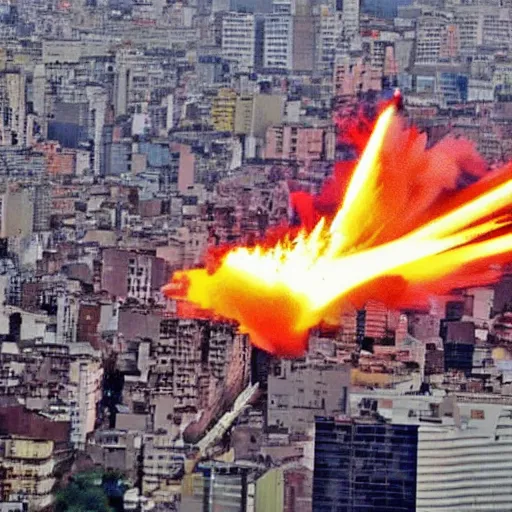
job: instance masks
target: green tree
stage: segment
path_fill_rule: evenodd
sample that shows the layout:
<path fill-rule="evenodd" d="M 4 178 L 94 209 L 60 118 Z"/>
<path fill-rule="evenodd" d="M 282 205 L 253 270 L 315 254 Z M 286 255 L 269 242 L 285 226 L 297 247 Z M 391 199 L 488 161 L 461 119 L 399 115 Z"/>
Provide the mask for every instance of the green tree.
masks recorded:
<path fill-rule="evenodd" d="M 102 488 L 102 474 L 95 472 L 87 472 L 75 475 L 71 480 L 68 486 L 57 492 L 55 502 L 55 512 L 112 512 L 107 495 Z"/>

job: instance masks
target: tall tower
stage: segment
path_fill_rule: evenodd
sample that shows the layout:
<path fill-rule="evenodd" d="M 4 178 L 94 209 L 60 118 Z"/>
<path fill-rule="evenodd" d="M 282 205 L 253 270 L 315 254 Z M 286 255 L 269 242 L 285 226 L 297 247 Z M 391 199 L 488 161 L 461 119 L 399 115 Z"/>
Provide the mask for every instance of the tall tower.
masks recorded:
<path fill-rule="evenodd" d="M 253 14 L 231 12 L 225 14 L 222 19 L 222 34 L 221 38 L 222 54 L 225 59 L 237 65 L 239 72 L 252 72 L 254 68 L 255 58 L 255 18 Z"/>
<path fill-rule="evenodd" d="M 280 69 L 288 71 L 292 70 L 293 44 L 293 19 L 291 15 L 275 14 L 265 16 L 264 35 L 264 53 L 263 64 L 265 68 L 272 69 Z"/>
<path fill-rule="evenodd" d="M 360 4 L 360 0 L 337 0 L 337 10 L 342 12 L 343 25 L 344 35 L 346 39 L 351 40 L 359 31 Z"/>
<path fill-rule="evenodd" d="M 418 426 L 385 423 L 372 417 L 372 403 L 365 417 L 352 419 L 346 418 L 317 417 L 315 425 L 315 446 L 313 488 L 313 510 L 320 512 L 332 512 L 342 510 L 348 512 L 364 511 L 369 512 L 407 512 L 415 510 L 418 449 Z"/>

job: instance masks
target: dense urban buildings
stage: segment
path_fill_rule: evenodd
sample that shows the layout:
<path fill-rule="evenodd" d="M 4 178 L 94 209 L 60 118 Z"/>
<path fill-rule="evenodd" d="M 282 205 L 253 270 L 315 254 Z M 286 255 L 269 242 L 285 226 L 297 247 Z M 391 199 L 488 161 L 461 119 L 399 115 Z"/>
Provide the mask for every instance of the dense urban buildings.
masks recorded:
<path fill-rule="evenodd" d="M 161 291 L 175 270 L 212 265 L 212 253 L 228 244 L 253 244 L 272 228 L 298 222 L 289 198 L 292 191 L 318 192 L 338 160 L 358 157 L 356 148 L 338 143 L 344 120 L 402 89 L 405 116 L 425 132 L 431 145 L 450 133 L 473 141 L 491 169 L 512 157 L 512 1 L 497 0 L 0 0 L 0 511 L 49 511 L 76 475 L 96 474 L 114 510 L 204 512 L 462 512 L 512 511 L 512 270 L 493 286 L 455 290 L 448 301 L 433 297 L 428 309 L 393 310 L 373 300 L 343 313 L 336 328 L 321 326 L 310 333 L 308 353 L 301 359 L 278 360 L 254 347 L 237 325 L 182 302 L 165 299 Z"/>

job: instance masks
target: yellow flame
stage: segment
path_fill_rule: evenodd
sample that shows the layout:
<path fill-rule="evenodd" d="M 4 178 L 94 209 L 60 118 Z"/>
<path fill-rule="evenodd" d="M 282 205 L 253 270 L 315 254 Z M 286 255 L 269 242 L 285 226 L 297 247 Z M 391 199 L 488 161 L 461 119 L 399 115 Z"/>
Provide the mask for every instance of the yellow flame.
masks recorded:
<path fill-rule="evenodd" d="M 406 237 L 363 251 L 339 257 L 340 241 L 334 234 L 350 230 L 345 220 L 351 216 L 352 209 L 360 208 L 364 201 L 364 188 L 378 167 L 379 150 L 394 113 L 394 107 L 390 106 L 381 116 L 351 181 L 342 207 L 327 232 L 323 219 L 308 237 L 303 232 L 294 240 L 270 250 L 239 248 L 228 254 L 224 262 L 231 270 L 251 276 L 270 286 L 284 286 L 294 294 L 304 295 L 304 300 L 309 303 L 308 309 L 321 310 L 339 296 L 359 285 L 381 275 L 427 257 L 435 255 L 469 242 L 490 231 L 504 226 L 495 220 L 468 229 L 471 224 L 480 218 L 486 209 L 490 211 L 509 203 L 512 192 L 512 181 L 492 190 L 460 208 L 430 223 Z M 488 242 L 467 246 L 445 260 L 452 261 L 465 255 L 472 258 L 485 256 L 497 251 L 507 251 L 512 248 L 511 237 L 505 236 Z"/>
<path fill-rule="evenodd" d="M 241 321 L 242 313 L 238 314 L 236 300 L 226 299 L 222 291 L 232 279 L 238 281 L 238 289 L 269 301 L 270 308 L 274 297 L 293 297 L 294 307 L 299 308 L 295 320 L 294 330 L 300 332 L 317 324 L 331 304 L 343 295 L 380 276 L 387 275 L 400 275 L 408 280 L 419 280 L 443 275 L 456 269 L 465 261 L 472 261 L 512 250 L 512 235 L 502 235 L 490 240 L 478 241 L 479 237 L 510 224 L 509 219 L 501 218 L 483 222 L 486 216 L 510 203 L 512 195 L 512 180 L 488 191 L 455 210 L 402 237 L 384 244 L 356 251 L 350 247 L 355 236 L 361 231 L 356 223 L 364 218 L 365 209 L 371 207 L 372 194 L 378 187 L 380 156 L 386 134 L 395 117 L 395 106 L 390 106 L 381 115 L 350 182 L 342 206 L 329 226 L 323 218 L 311 233 L 301 232 L 295 239 L 282 242 L 272 249 L 239 247 L 227 254 L 216 272 L 211 276 L 204 270 L 186 271 L 190 284 L 187 298 L 202 307 Z"/>

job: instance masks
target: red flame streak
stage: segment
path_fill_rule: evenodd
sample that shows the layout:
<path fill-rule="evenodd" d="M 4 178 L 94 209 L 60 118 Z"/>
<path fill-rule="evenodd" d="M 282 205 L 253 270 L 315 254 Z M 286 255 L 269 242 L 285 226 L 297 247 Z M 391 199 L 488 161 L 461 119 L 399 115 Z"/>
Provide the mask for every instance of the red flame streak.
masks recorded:
<path fill-rule="evenodd" d="M 277 355 L 300 356 L 306 349 L 309 329 L 323 321 L 337 319 L 347 302 L 359 308 L 369 299 L 375 299 L 395 308 L 425 305 L 431 295 L 444 294 L 453 289 L 491 283 L 501 275 L 497 265 L 509 262 L 512 252 L 511 219 L 507 216 L 512 188 L 512 165 L 487 175 L 485 163 L 469 142 L 448 137 L 429 149 L 426 136 L 414 128 L 406 127 L 403 120 L 394 114 L 396 108 L 387 105 L 376 125 L 366 121 L 346 127 L 345 134 L 354 145 L 364 147 L 364 152 L 358 162 L 336 164 L 334 172 L 317 197 L 300 191 L 291 195 L 291 200 L 302 221 L 304 231 L 274 231 L 254 248 L 221 248 L 217 254 L 211 252 L 207 269 L 176 273 L 170 286 L 163 289 L 166 295 L 180 300 L 184 298 L 213 313 L 239 322 L 243 331 L 249 333 L 254 344 Z M 460 192 L 458 184 L 463 173 L 481 179 Z"/>

